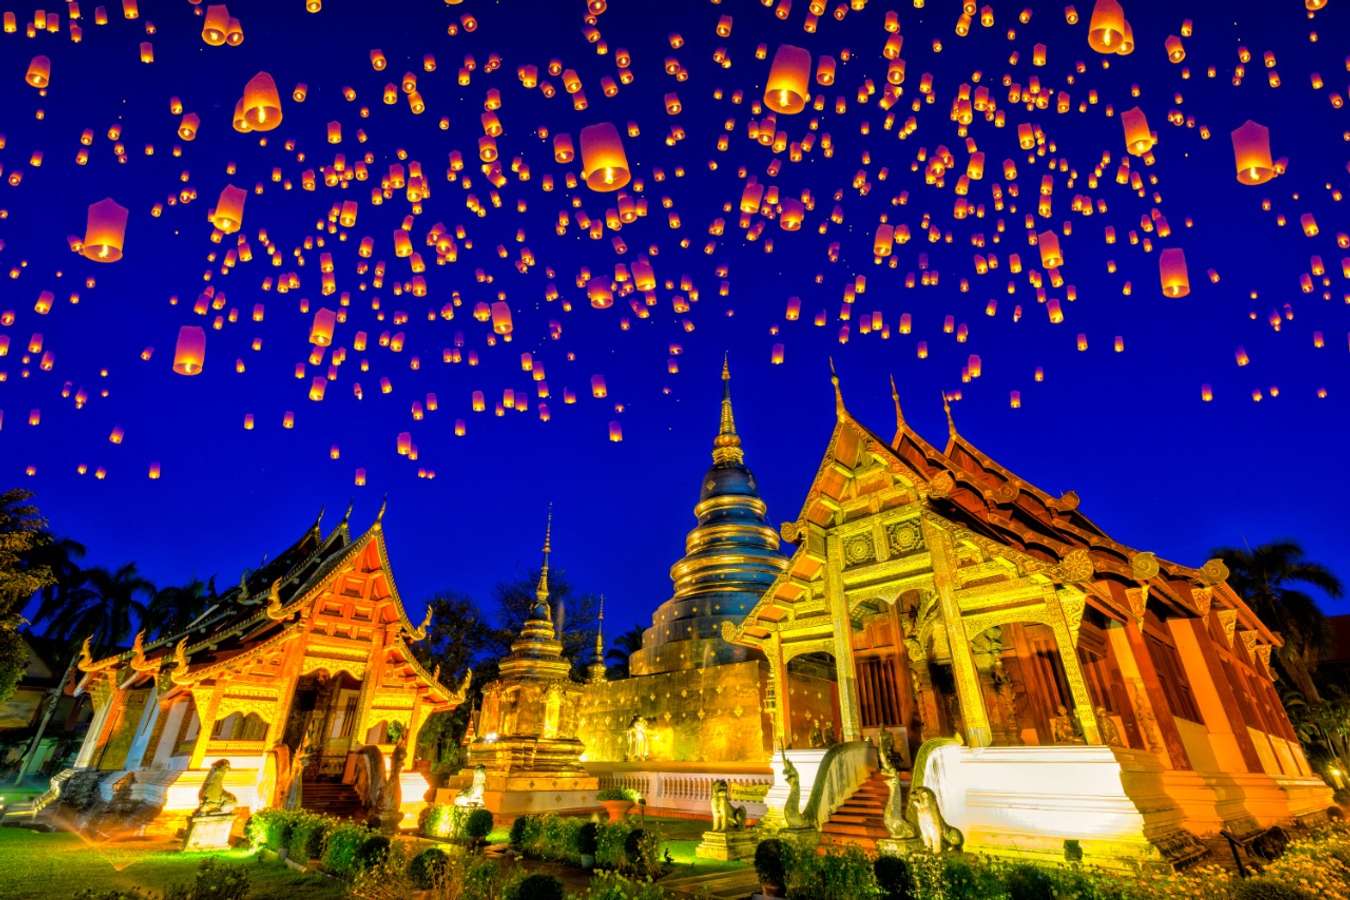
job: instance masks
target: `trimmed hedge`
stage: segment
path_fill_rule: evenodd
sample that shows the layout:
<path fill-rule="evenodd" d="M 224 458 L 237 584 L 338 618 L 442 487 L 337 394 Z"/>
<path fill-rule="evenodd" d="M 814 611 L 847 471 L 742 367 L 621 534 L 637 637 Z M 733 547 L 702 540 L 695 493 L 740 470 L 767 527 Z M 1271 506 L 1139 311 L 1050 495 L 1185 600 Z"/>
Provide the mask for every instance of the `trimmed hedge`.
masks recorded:
<path fill-rule="evenodd" d="M 519 817 L 512 825 L 510 839 L 512 847 L 527 857 L 581 865 L 594 836 L 594 863 L 597 868 L 619 869 L 645 875 L 653 875 L 660 864 L 660 835 L 627 822 L 611 823 L 594 823 L 587 819 L 549 814 Z"/>
<path fill-rule="evenodd" d="M 325 842 L 322 863 L 323 867 L 333 874 L 344 879 L 351 879 L 362 869 L 361 850 L 367 839 L 374 834 L 370 828 L 348 822 L 344 822 L 334 826 L 329 832 Z"/>

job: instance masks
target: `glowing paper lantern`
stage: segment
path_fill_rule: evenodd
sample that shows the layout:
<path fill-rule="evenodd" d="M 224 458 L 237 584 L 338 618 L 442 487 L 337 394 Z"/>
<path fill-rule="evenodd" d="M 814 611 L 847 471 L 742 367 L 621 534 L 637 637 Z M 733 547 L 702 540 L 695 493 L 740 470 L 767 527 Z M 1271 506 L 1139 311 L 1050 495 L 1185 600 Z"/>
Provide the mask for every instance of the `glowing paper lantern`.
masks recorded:
<path fill-rule="evenodd" d="M 51 65 L 50 59 L 44 55 L 36 55 L 31 60 L 25 76 L 25 81 L 31 86 L 38 89 L 44 89 L 49 86 Z"/>
<path fill-rule="evenodd" d="M 621 189 L 629 183 L 631 176 L 621 137 L 613 123 L 603 122 L 583 127 L 579 136 L 581 147 L 583 178 L 590 189 L 599 192 L 609 192 Z"/>
<path fill-rule="evenodd" d="M 181 375 L 192 376 L 198 375 L 202 371 L 206 346 L 206 338 L 204 330 L 198 326 L 182 326 L 178 334 L 172 367 L 173 371 Z"/>
<path fill-rule="evenodd" d="M 244 206 L 247 196 L 246 192 L 242 189 L 228 184 L 222 191 L 215 206 L 209 213 L 210 220 L 215 227 L 224 234 L 231 234 L 239 231 L 241 227 Z"/>
<path fill-rule="evenodd" d="M 325 347 L 331 345 L 336 321 L 336 313 L 332 310 L 325 308 L 320 308 L 315 314 L 312 323 L 309 339 L 310 343 L 316 346 Z"/>
<path fill-rule="evenodd" d="M 204 42 L 209 46 L 220 46 L 225 45 L 230 24 L 230 16 L 227 6 L 223 4 L 213 4 L 207 6 L 201 35 Z"/>
<path fill-rule="evenodd" d="M 1091 16 L 1089 26 L 1088 41 L 1091 48 L 1099 53 L 1106 54 L 1120 53 L 1128 25 L 1126 21 L 1123 9 L 1117 0 L 1096 0 Z"/>
<path fill-rule="evenodd" d="M 1128 152 L 1136 156 L 1142 156 L 1152 149 L 1156 141 L 1154 135 L 1150 132 L 1146 117 L 1143 111 L 1137 106 L 1121 113 L 1121 120 Z"/>
<path fill-rule="evenodd" d="M 1260 185 L 1270 180 L 1280 173 L 1271 158 L 1269 130 L 1256 122 L 1249 120 L 1231 133 L 1235 158 L 1236 176 L 1239 182 L 1246 185 Z"/>
<path fill-rule="evenodd" d="M 90 205 L 88 209 L 86 230 L 83 245 L 83 255 L 93 261 L 111 263 L 121 259 L 123 255 L 125 233 L 129 212 L 109 197 Z"/>
<path fill-rule="evenodd" d="M 281 125 L 282 115 L 280 96 L 273 78 L 267 72 L 259 72 L 246 84 L 242 101 L 242 117 L 251 131 L 270 131 Z"/>
<path fill-rule="evenodd" d="M 809 95 L 808 89 L 811 67 L 811 56 L 808 50 L 785 43 L 779 47 L 774 56 L 764 91 L 764 104 L 773 111 L 782 114 L 797 114 L 805 108 Z"/>
<path fill-rule="evenodd" d="M 1179 298 L 1187 296 L 1190 292 L 1189 276 L 1184 251 L 1180 248 L 1170 248 L 1162 251 L 1159 257 L 1159 267 L 1162 292 L 1166 296 L 1172 298 Z"/>
<path fill-rule="evenodd" d="M 1057 235 L 1050 230 L 1037 234 L 1037 240 L 1042 266 L 1047 269 L 1059 269 L 1063 264 L 1063 257 Z"/>

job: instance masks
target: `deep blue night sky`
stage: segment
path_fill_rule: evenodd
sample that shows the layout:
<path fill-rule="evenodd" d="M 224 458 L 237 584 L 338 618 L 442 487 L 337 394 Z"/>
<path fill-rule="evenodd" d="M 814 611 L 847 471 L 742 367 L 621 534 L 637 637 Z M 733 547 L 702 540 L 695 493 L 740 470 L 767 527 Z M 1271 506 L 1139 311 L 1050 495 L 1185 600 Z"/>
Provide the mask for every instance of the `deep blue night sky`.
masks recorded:
<path fill-rule="evenodd" d="M 0 311 L 14 311 L 0 389 L 0 483 L 29 486 L 54 530 L 87 544 L 91 563 L 134 561 L 157 584 L 216 574 L 223 587 L 295 538 L 325 505 L 331 527 L 352 497 L 359 531 L 388 494 L 387 533 L 398 586 L 416 613 L 430 592 L 454 589 L 486 601 L 493 585 L 537 564 L 546 504 L 553 502 L 555 562 L 580 590 L 607 594 L 611 632 L 642 621 L 669 594 L 667 567 L 679 557 L 717 425 L 720 358 L 730 351 L 737 422 L 774 524 L 796 515 L 834 423 L 826 357 L 834 357 L 849 410 L 883 436 L 894 430 L 887 376 L 894 374 L 910 421 L 935 444 L 945 439 L 940 392 L 961 390 L 955 422 L 976 446 L 1048 492 L 1078 491 L 1084 512 L 1122 542 L 1197 566 L 1213 547 L 1289 536 L 1350 579 L 1346 457 L 1350 288 L 1336 235 L 1350 231 L 1343 200 L 1350 113 L 1330 101 L 1347 93 L 1347 5 L 1308 18 L 1298 2 L 1171 5 L 1125 0 L 1138 48 L 1106 69 L 1085 38 L 1090 1 L 1070 27 L 1062 6 L 991 4 L 997 24 L 956 35 L 957 3 L 878 3 L 804 33 L 805 0 L 782 22 L 759 2 L 613 0 L 598 22 L 608 54 L 584 38 L 584 2 L 327 2 L 315 16 L 298 0 L 229 3 L 246 34 L 241 47 L 207 47 L 187 0 L 143 0 L 133 22 L 113 0 L 105 27 L 82 2 L 82 43 L 71 43 L 63 7 L 59 34 L 24 37 L 34 4 L 17 4 L 18 33 L 0 34 Z M 595 241 L 574 221 L 563 237 L 553 227 L 574 196 L 595 220 L 616 198 L 567 186 L 540 127 L 571 134 L 602 120 L 641 128 L 623 141 L 649 215 Z M 776 118 L 791 142 L 815 131 L 816 146 L 795 163 L 746 137 L 770 64 L 754 52 L 788 42 L 841 60 L 825 111 Z M 421 163 L 432 191 L 411 231 L 427 266 L 428 297 L 395 296 L 394 284 L 412 277 L 390 238 L 411 207 L 401 190 L 374 207 L 370 195 L 400 150 Z M 1049 158 L 1067 161 L 1054 175 L 1053 214 L 1033 226 L 1058 230 L 1075 302 L 1047 281 L 1066 318 L 1052 325 L 1027 276 L 1040 260 L 1025 231 Z M 949 113 L 960 86 L 978 70 L 1007 123 L 974 122 L 969 132 L 988 161 L 966 198 L 985 215 L 954 219 L 955 184 L 970 154 Z M 660 281 L 646 319 L 619 297 L 611 309 L 592 309 L 576 279 L 647 254 Z M 335 308 L 341 291 L 352 297 L 333 344 L 349 350 L 322 403 L 306 399 L 314 365 L 298 380 L 314 308 Z M 101 266 L 69 251 L 90 203 L 110 196 L 131 210 L 124 260 Z M 786 197 L 815 196 L 800 232 L 786 232 L 768 215 L 756 241 L 737 226 L 742 168 Z M 1288 173 L 1259 188 L 1236 183 L 1229 132 L 1249 118 L 1267 125 Z M 285 119 L 265 140 L 233 131 L 229 115 L 247 80 L 262 69 L 276 77 Z M 254 259 L 223 274 L 220 260 L 240 234 L 214 245 L 207 213 L 227 183 L 250 189 L 243 225 Z M 1115 183 L 1124 145 L 1118 111 L 1138 104 L 1158 137 L 1153 166 L 1130 157 L 1161 202 Z M 557 57 L 581 76 L 589 109 L 522 87 L 516 68 Z M 883 16 L 898 11 L 908 71 L 892 129 L 877 104 L 885 78 Z M 476 161 L 484 93 L 501 91 L 501 208 Z M 190 379 L 170 372 L 175 336 L 185 323 L 207 328 L 206 371 Z M 303 191 L 300 172 L 333 164 L 371 153 L 370 180 Z M 1164 247 L 1184 247 L 1193 292 L 1182 300 L 1161 296 L 1156 257 Z M 471 309 L 503 291 L 513 312 L 513 340 L 492 347 Z M 341 200 L 361 205 L 348 239 L 294 253 Z M 882 214 L 914 232 L 893 269 L 873 262 L 871 237 Z M 1011 103 L 1004 77 L 1071 95 L 1068 114 Z M 437 266 L 425 232 L 434 223 L 466 227 L 456 263 Z M 381 103 L 382 86 L 412 71 L 427 112 Z M 369 234 L 388 270 L 382 290 L 357 271 L 356 244 Z M 1195 18 L 1184 64 L 1169 64 L 1162 45 L 1186 13 Z M 525 351 L 546 367 L 551 421 L 541 422 Z M 1037 125 L 1054 147 L 1040 160 L 1017 148 L 1017 124 Z M 634 83 L 604 97 L 618 47 L 631 52 Z M 178 141 L 170 96 L 202 120 L 196 141 Z M 942 145 L 956 158 L 942 185 L 925 185 L 924 167 Z M 23 81 L 35 53 L 53 60 L 46 97 Z M 841 345 L 840 299 L 857 274 L 867 276 Z M 492 415 L 504 387 L 529 393 L 528 410 Z M 202 317 L 191 309 L 208 276 L 225 306 Z M 319 254 L 333 253 L 338 295 L 320 295 Z M 22 356 L 34 331 L 55 358 L 50 372 Z M 481 364 L 441 362 L 459 334 Z M 471 188 L 447 180 L 447 156 L 461 151 Z M 1168 220 L 1170 237 L 1138 232 L 1154 207 Z M 685 275 L 699 293 L 686 314 L 673 307 Z M 1069 210 L 1076 193 L 1108 205 L 1090 217 Z M 430 391 L 441 407 L 415 422 L 409 408 Z M 263 282 L 293 271 L 301 286 L 282 295 Z M 976 276 L 973 253 L 998 254 L 1000 269 Z M 384 330 L 407 334 L 399 354 L 375 344 Z M 890 338 L 858 328 L 874 309 L 884 318 Z M 419 461 L 395 454 L 398 433 L 411 432 Z M 94 130 L 88 165 L 75 164 L 82 129 Z M 1240 87 L 1232 83 L 1240 45 L 1253 53 Z M 1318 255 L 1329 281 L 1299 288 Z M 910 110 L 927 72 L 936 102 Z M 1019 197 L 1001 176 L 1004 158 L 1017 161 Z M 965 344 L 941 328 L 946 315 L 970 329 Z M 152 206 L 189 189 L 197 196 L 152 215 Z M 940 276 L 935 286 L 905 287 L 924 267 Z M 960 383 L 970 354 L 980 355 L 982 376 Z M 1273 51 L 1282 87 L 1269 86 L 1264 52 Z M 513 265 L 525 245 L 538 263 L 522 276 Z M 473 33 L 446 34 L 465 13 L 478 20 Z M 466 53 L 477 62 L 466 87 L 455 82 Z M 682 83 L 662 71 L 671 55 L 689 72 Z M 785 322 L 787 297 L 801 297 L 801 319 Z M 258 230 L 275 242 L 282 265 L 271 265 Z M 592 399 L 590 378 L 603 374 L 609 397 Z M 56 295 L 49 315 L 33 310 L 42 290 Z M 684 110 L 668 116 L 662 97 L 676 90 Z M 713 33 L 720 15 L 735 17 L 729 39 Z M 325 143 L 327 122 L 341 122 L 343 143 Z M 1304 237 L 1302 213 L 1314 213 L 1321 234 Z M 470 412 L 471 391 L 487 394 L 488 412 Z M 1048 46 L 1048 64 L 1032 67 L 1032 44 Z M 869 77 L 879 92 L 863 105 L 855 95 Z M 371 334 L 367 353 L 350 349 L 357 329 Z M 426 316 L 461 297 L 451 321 Z M 137 61 L 139 42 L 154 43 L 154 64 Z M 490 208 L 482 218 L 465 206 L 470 192 Z M 667 372 L 671 344 L 681 345 L 678 375 Z M 390 60 L 386 72 L 371 70 L 372 47 Z M 125 164 L 106 134 L 120 124 Z M 531 168 L 528 182 L 510 171 L 517 155 Z M 912 114 L 918 129 L 901 141 L 895 131 Z M 544 299 L 550 281 L 572 308 Z M 773 344 L 785 344 L 785 363 L 770 365 Z M 994 208 L 994 185 L 1017 210 Z M 1110 153 L 1097 188 L 1086 177 Z M 608 441 L 609 422 L 622 423 L 622 443 Z M 843 219 L 819 234 L 837 201 Z M 238 324 L 210 325 L 234 308 Z"/>

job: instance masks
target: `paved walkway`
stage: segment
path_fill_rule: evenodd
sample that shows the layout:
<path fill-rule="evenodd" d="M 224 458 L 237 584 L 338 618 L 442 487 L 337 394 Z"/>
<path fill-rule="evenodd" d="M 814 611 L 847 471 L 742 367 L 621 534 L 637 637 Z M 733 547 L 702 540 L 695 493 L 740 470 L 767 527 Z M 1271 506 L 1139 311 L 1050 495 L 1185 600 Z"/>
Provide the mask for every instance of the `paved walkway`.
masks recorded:
<path fill-rule="evenodd" d="M 662 887 L 681 897 L 710 897 L 725 900 L 743 900 L 758 891 L 759 886 L 758 877 L 752 867 L 738 870 L 708 873 L 676 877 L 668 877 L 658 882 Z"/>

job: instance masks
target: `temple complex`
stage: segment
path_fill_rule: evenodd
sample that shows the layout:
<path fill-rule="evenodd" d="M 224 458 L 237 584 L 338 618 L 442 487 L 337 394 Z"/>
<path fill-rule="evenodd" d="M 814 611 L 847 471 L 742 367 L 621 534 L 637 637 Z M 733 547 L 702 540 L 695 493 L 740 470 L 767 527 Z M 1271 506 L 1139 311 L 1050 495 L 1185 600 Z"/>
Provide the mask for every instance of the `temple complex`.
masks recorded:
<path fill-rule="evenodd" d="M 151 830 L 176 830 L 199 804 L 199 792 L 208 776 L 225 774 L 216 792 L 229 788 L 241 817 L 253 810 L 282 805 L 364 817 L 370 778 L 396 776 L 404 799 L 402 812 L 415 820 L 429 786 L 421 771 L 400 771 L 391 761 L 413 746 L 428 716 L 461 704 L 468 681 L 456 691 L 443 685 L 415 658 L 410 645 L 424 638 L 428 622 L 410 622 L 392 577 L 379 517 L 360 537 L 350 537 L 347 515 L 329 535 L 322 534 L 319 518 L 294 544 L 239 582 L 185 630 L 147 643 L 140 634 L 129 651 L 94 660 L 85 644 L 77 690 L 93 698 L 94 716 L 73 769 L 61 773 L 53 809 L 110 802 L 115 792 Z M 381 759 L 381 772 L 371 773 L 367 761 Z"/>
<path fill-rule="evenodd" d="M 1084 515 L 1074 492 L 1051 496 L 997 463 L 959 434 L 948 410 L 949 438 L 939 451 L 906 423 L 893 387 L 897 430 L 888 442 L 857 422 L 846 408 L 835 377 L 836 424 L 800 512 L 781 531 L 796 547 L 787 566 L 740 623 L 722 626 L 727 640 L 765 655 L 771 686 L 789 683 L 800 660 L 830 667 L 840 741 L 826 757 L 791 748 L 775 759 L 776 783 L 769 796 L 770 817 L 821 831 L 827 841 L 872 847 L 915 838 L 928 815 L 933 834 L 960 836 L 966 850 L 1113 865 L 1132 860 L 1183 861 L 1200 852 L 1196 838 L 1321 815 L 1330 804 L 1329 788 L 1312 773 L 1272 683 L 1271 651 L 1279 642 L 1226 583 L 1227 571 L 1218 559 L 1194 569 L 1118 543 Z M 797 716 L 793 691 L 769 691 L 774 735 L 792 735 Z M 788 775 L 800 779 L 802 808 L 786 800 Z"/>
<path fill-rule="evenodd" d="M 535 601 L 509 655 L 499 662 L 499 678 L 484 686 L 476 733 L 468 749 L 469 768 L 463 775 L 471 785 L 476 769 L 484 772 L 481 795 L 474 798 L 496 813 L 511 815 L 550 809 L 586 808 L 594 805 L 598 782 L 580 763 L 584 745 L 577 737 L 578 711 L 584 687 L 571 678 L 571 662 L 564 658 L 549 606 L 549 557 L 551 550 L 551 517 L 550 513 Z"/>

